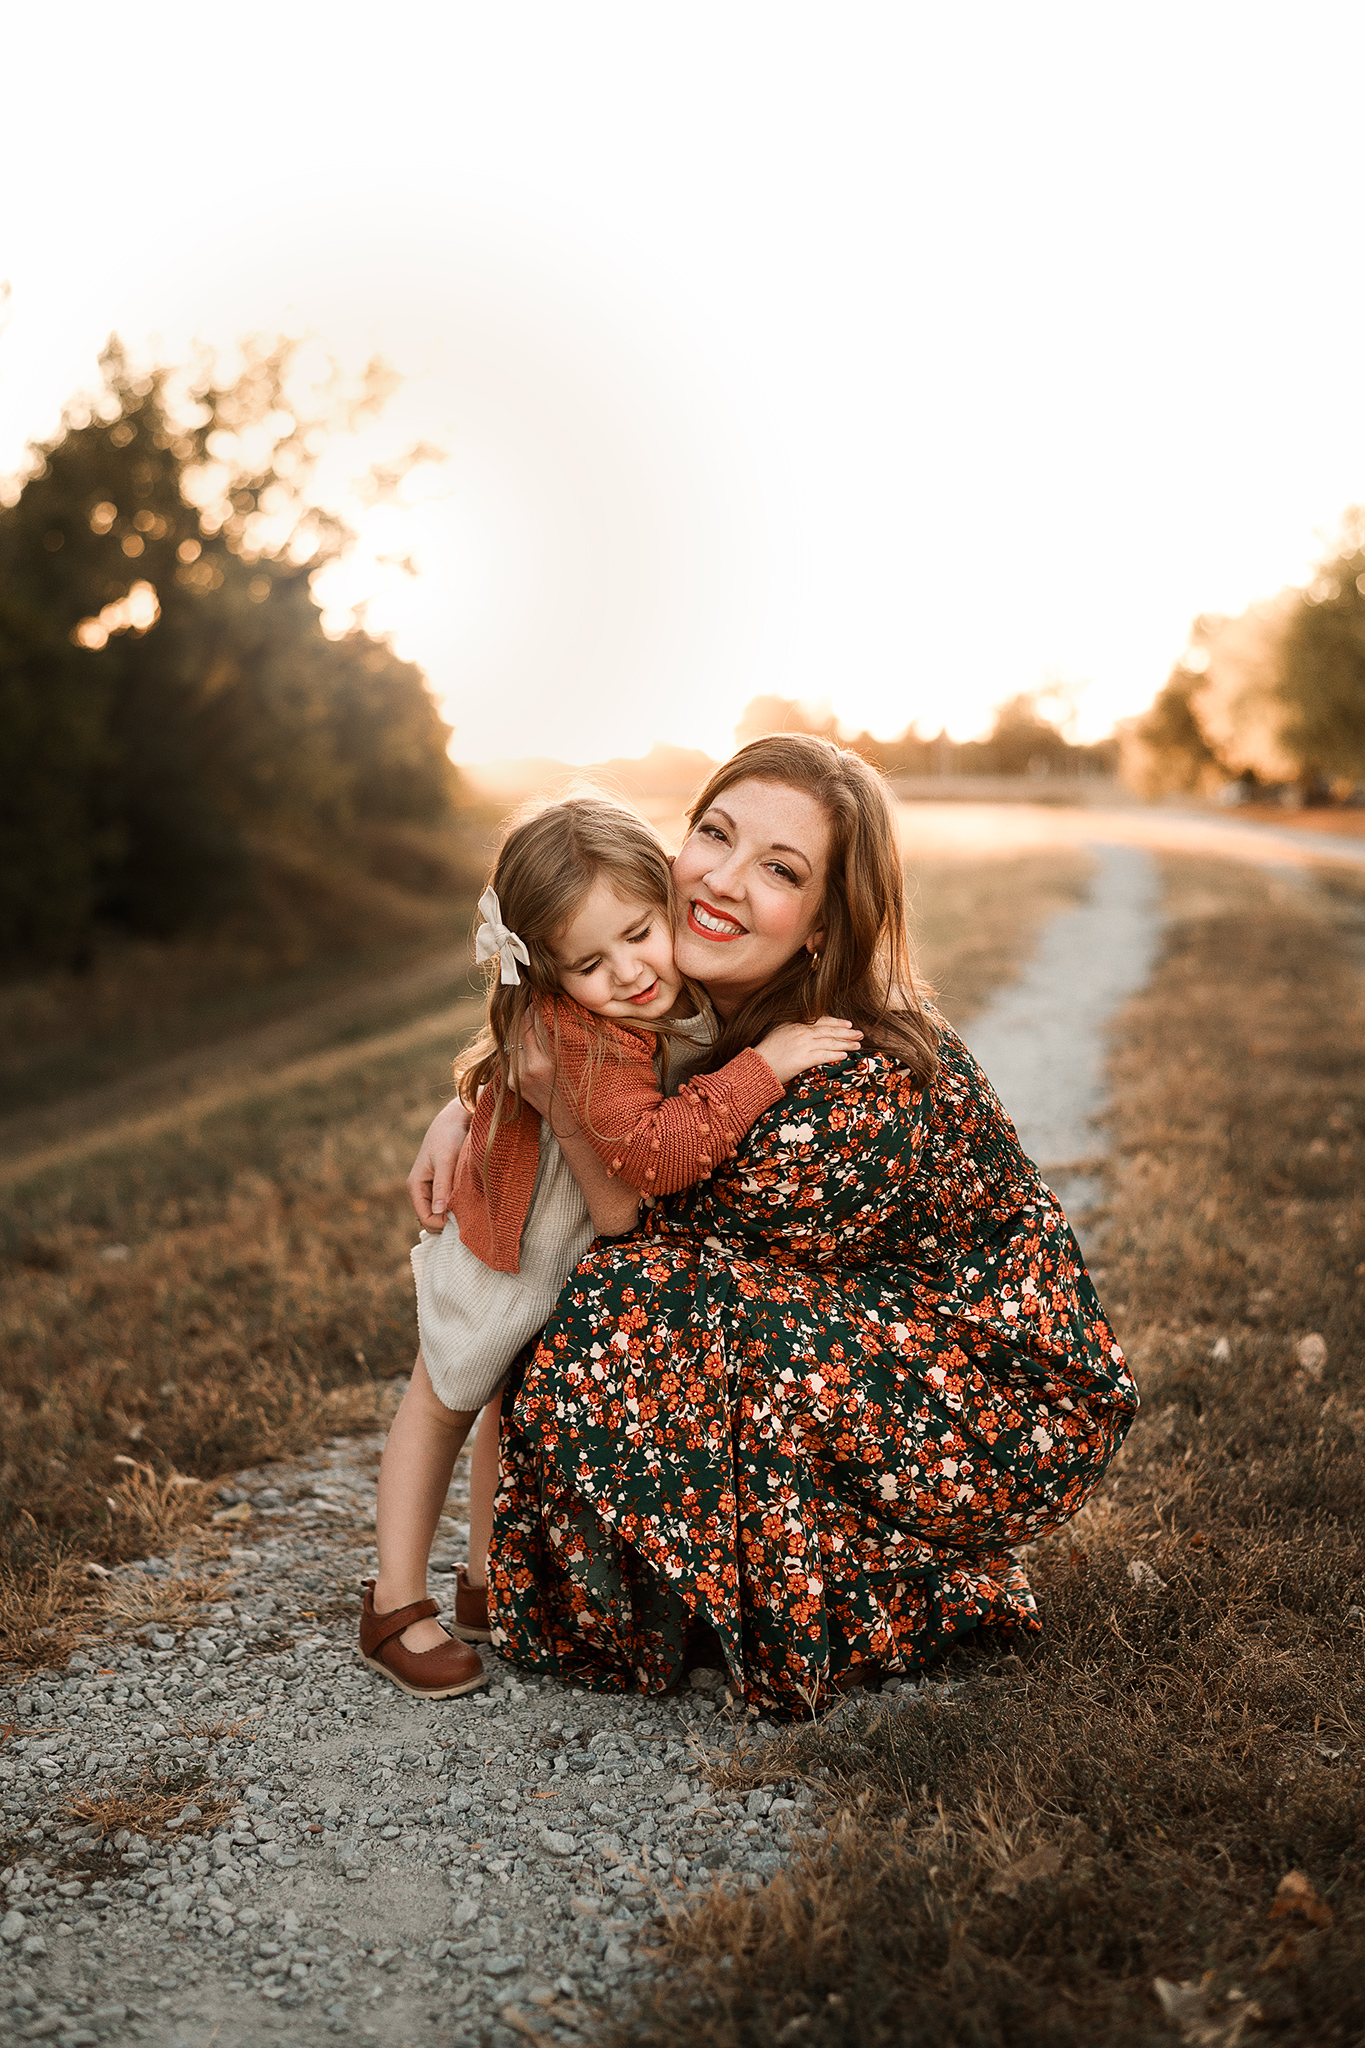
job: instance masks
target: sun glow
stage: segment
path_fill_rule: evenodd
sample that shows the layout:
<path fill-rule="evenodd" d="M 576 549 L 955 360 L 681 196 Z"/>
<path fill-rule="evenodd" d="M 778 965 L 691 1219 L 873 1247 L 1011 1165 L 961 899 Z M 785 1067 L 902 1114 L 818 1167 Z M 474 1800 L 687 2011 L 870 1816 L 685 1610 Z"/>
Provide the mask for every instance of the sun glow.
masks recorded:
<path fill-rule="evenodd" d="M 25 436 L 48 432 L 113 327 L 140 353 L 186 361 L 196 335 L 223 346 L 248 333 L 305 332 L 355 370 L 377 351 L 403 376 L 388 405 L 324 455 L 318 482 L 360 535 L 353 555 L 317 578 L 331 631 L 359 616 L 427 670 L 465 759 L 538 752 L 576 761 L 642 751 L 657 737 L 723 752 L 741 706 L 761 692 L 830 702 L 850 724 L 974 733 L 1002 698 L 1058 680 L 1076 693 L 1081 738 L 1150 701 L 1200 611 L 1235 610 L 1309 574 L 1320 536 L 1365 489 L 1365 414 L 1354 357 L 1365 291 L 1352 263 L 1362 14 L 1328 3 L 1298 37 L 1253 9 L 1153 7 L 1135 19 L 1071 4 L 958 13 L 876 5 L 833 23 L 799 10 L 692 8 L 684 19 L 601 0 L 579 19 L 533 0 L 515 17 L 418 3 L 396 29 L 320 38 L 306 11 L 278 11 L 275 62 L 305 86 L 285 111 L 259 90 L 252 39 L 156 3 L 99 63 L 71 63 L 62 15 L 33 11 L 9 38 L 15 79 L 63 78 L 64 145 L 54 159 L 43 91 L 15 91 L 0 149 L 23 203 L 6 222 L 12 307 L 0 362 L 0 468 L 18 465 Z M 143 39 L 177 51 L 176 76 L 193 79 L 195 132 L 234 136 L 224 203 L 207 216 L 194 180 L 148 183 L 144 234 L 111 238 L 102 214 L 108 105 L 147 92 Z M 441 451 L 375 499 L 356 480 L 417 444 Z"/>

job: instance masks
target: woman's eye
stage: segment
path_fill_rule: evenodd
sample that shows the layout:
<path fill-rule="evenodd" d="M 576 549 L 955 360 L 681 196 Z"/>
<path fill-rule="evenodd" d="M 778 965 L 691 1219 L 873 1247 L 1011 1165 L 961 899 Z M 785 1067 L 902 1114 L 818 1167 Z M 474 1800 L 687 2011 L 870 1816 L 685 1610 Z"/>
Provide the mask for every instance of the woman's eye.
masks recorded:
<path fill-rule="evenodd" d="M 725 834 L 721 827 L 710 824 L 704 824 L 697 829 L 701 835 L 711 837 L 725 843 Z"/>
<path fill-rule="evenodd" d="M 794 884 L 798 883 L 798 876 L 783 863 L 770 863 L 770 870 L 785 880 Z"/>

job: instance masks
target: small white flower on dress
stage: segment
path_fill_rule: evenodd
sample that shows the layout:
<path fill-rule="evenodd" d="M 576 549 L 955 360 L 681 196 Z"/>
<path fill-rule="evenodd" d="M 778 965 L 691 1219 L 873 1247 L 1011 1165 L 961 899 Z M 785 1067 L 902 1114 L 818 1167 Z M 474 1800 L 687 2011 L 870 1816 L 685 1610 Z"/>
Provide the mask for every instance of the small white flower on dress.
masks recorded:
<path fill-rule="evenodd" d="M 1039 1450 L 1045 1453 L 1051 1450 L 1053 1446 L 1053 1438 L 1042 1425 L 1036 1425 L 1031 1433 L 1032 1441 Z"/>

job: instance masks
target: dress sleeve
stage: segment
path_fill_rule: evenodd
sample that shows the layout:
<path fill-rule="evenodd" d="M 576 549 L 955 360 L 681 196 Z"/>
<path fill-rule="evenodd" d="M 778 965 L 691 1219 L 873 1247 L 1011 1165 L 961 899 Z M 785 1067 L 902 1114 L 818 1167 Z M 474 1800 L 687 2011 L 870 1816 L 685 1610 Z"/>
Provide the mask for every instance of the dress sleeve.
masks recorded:
<path fill-rule="evenodd" d="M 595 1069 L 573 1070 L 566 1078 L 570 1100 L 583 1132 L 611 1174 L 642 1193 L 656 1195 L 676 1192 L 705 1178 L 721 1162 L 732 1156 L 752 1124 L 783 1096 L 785 1088 L 760 1054 L 748 1048 L 715 1074 L 690 1080 L 673 1098 L 664 1098 L 647 1048 L 642 1043 L 639 1057 L 628 1054 L 618 1064 L 609 1057 Z"/>
<path fill-rule="evenodd" d="M 701 1189 L 669 1205 L 669 1214 L 680 1226 L 724 1239 L 781 1248 L 798 1258 L 820 1264 L 858 1256 L 862 1250 L 883 1243 L 890 1224 L 903 1224 L 925 1143 L 929 1097 L 901 1065 L 881 1055 L 871 1055 L 833 1069 L 815 1069 L 798 1078 L 781 1103 L 756 1124 L 733 1163 Z"/>

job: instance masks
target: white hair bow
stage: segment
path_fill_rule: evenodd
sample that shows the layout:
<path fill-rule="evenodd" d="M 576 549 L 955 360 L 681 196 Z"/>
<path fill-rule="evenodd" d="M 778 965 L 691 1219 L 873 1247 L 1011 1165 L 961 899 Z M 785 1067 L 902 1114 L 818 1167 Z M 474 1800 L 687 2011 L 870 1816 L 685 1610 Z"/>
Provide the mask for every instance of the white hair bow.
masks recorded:
<path fill-rule="evenodd" d="M 503 984 L 516 985 L 521 983 L 516 961 L 529 965 L 529 954 L 522 939 L 503 924 L 498 896 L 491 885 L 479 900 L 479 908 L 485 920 L 478 928 L 475 940 L 476 961 L 481 965 L 497 956 L 500 960 L 500 979 Z"/>

